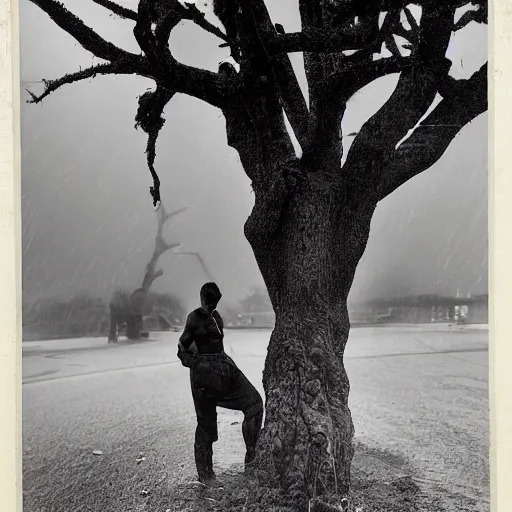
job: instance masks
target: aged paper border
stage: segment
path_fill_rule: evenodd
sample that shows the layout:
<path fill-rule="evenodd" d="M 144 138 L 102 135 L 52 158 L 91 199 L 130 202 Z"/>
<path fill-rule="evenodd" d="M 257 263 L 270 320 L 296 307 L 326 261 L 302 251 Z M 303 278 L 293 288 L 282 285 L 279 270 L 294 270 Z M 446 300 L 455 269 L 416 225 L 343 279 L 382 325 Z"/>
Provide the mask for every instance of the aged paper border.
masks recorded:
<path fill-rule="evenodd" d="M 0 0 L 0 343 L 0 454 L 0 509 L 11 512 L 22 510 L 21 487 L 21 350 L 21 207 L 20 158 L 20 113 L 19 100 L 20 96 L 18 0 Z"/>
<path fill-rule="evenodd" d="M 512 506 L 512 404 L 512 341 L 508 333 L 511 326 L 506 322 L 512 303 L 512 171 L 508 168 L 512 160 L 512 131 L 510 120 L 512 113 L 512 2 L 508 0 L 489 0 L 492 4 L 489 31 L 489 90 L 489 219 L 490 277 L 490 376 L 491 454 L 491 512 L 507 512 Z M 0 342 L 0 510 L 22 511 L 21 486 L 21 224 L 20 142 L 19 11 L 19 0 L 0 0 Z"/>
<path fill-rule="evenodd" d="M 512 363 L 512 341 L 510 337 L 509 311 L 512 304 L 512 187 L 512 173 L 510 167 L 512 160 L 512 142 L 510 124 L 512 109 L 511 90 L 512 82 L 512 2 L 508 0 L 493 0 L 490 19 L 489 65 L 489 189 L 490 307 L 489 387 L 490 399 L 491 444 L 490 455 L 491 481 L 491 512 L 506 512 L 512 508 L 512 487 L 510 478 L 512 474 L 512 373 L 509 368 Z"/>

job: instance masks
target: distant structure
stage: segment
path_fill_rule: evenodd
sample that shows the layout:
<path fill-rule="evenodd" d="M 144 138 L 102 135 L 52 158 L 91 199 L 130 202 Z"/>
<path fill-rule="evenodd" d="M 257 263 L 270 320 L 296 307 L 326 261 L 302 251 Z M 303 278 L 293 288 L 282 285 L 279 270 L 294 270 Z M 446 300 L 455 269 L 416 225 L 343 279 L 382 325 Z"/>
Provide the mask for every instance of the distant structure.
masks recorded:
<path fill-rule="evenodd" d="M 488 324 L 488 294 L 471 297 L 445 297 L 433 295 L 429 295 L 391 299 L 379 299 L 360 304 L 349 311 L 351 325 L 355 326 L 372 325 L 379 325 L 397 323 L 446 323 L 469 324 Z M 271 311 L 266 312 L 239 312 L 235 327 L 241 327 L 258 329 L 272 329 L 275 324 L 275 314 Z"/>
<path fill-rule="evenodd" d="M 471 297 L 445 297 L 434 295 L 427 295 L 389 299 L 381 299 L 370 301 L 353 308 L 350 314 L 351 323 L 355 325 L 360 324 L 407 323 L 431 323 L 435 322 L 450 323 L 488 324 L 488 294 Z"/>

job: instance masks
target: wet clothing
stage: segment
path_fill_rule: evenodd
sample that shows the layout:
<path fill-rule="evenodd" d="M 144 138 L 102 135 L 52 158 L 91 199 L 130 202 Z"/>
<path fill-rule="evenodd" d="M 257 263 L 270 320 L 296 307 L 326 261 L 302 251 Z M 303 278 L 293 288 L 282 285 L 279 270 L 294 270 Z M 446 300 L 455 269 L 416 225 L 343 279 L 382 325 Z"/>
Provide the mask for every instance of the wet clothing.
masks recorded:
<path fill-rule="evenodd" d="M 217 421 L 217 407 L 242 411 L 244 415 L 242 431 L 246 447 L 245 463 L 250 463 L 254 459 L 256 446 L 261 428 L 263 416 L 263 402 L 261 396 L 229 356 L 223 351 L 223 320 L 215 310 L 211 315 L 201 310 L 196 310 L 189 315 L 180 342 L 183 348 L 179 349 L 178 355 L 183 365 L 190 368 L 190 377 L 192 393 L 197 419 L 194 449 L 196 465 L 200 481 L 213 480 L 213 443 L 218 440 Z M 198 354 L 193 354 L 189 349 L 194 341 L 197 346 Z"/>

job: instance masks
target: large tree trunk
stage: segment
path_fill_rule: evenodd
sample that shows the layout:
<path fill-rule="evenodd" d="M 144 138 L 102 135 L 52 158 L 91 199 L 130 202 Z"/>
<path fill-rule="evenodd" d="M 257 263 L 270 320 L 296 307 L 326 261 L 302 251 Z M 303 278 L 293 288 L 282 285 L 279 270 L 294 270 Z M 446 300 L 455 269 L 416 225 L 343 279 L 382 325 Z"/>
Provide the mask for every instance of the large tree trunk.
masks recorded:
<path fill-rule="evenodd" d="M 272 237 L 266 239 L 258 235 L 262 211 L 258 209 L 258 196 L 253 212 L 246 225 L 246 235 L 252 246 L 275 310 L 276 324 L 270 340 L 263 378 L 266 400 L 266 419 L 259 445 L 259 459 L 290 495 L 303 503 L 316 496 L 327 494 L 331 489 L 341 494 L 348 490 L 352 455 L 353 424 L 348 406 L 349 382 L 343 363 L 343 355 L 349 332 L 349 322 L 346 302 L 357 265 L 364 251 L 369 233 L 371 219 L 376 203 L 359 198 L 359 207 L 353 209 L 343 192 L 348 189 L 338 182 L 326 183 L 326 175 L 308 174 L 284 206 L 279 227 Z"/>

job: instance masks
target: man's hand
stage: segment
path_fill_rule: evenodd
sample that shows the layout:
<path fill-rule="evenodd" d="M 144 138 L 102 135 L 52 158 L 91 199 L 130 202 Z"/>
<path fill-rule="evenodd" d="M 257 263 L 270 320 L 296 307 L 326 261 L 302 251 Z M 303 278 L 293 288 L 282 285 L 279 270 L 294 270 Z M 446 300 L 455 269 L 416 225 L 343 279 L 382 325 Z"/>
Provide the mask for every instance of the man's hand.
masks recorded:
<path fill-rule="evenodd" d="M 181 362 L 184 367 L 186 367 L 190 368 L 192 365 L 194 361 L 194 352 L 189 349 L 185 349 L 181 343 L 178 343 L 178 351 L 177 355 Z"/>

